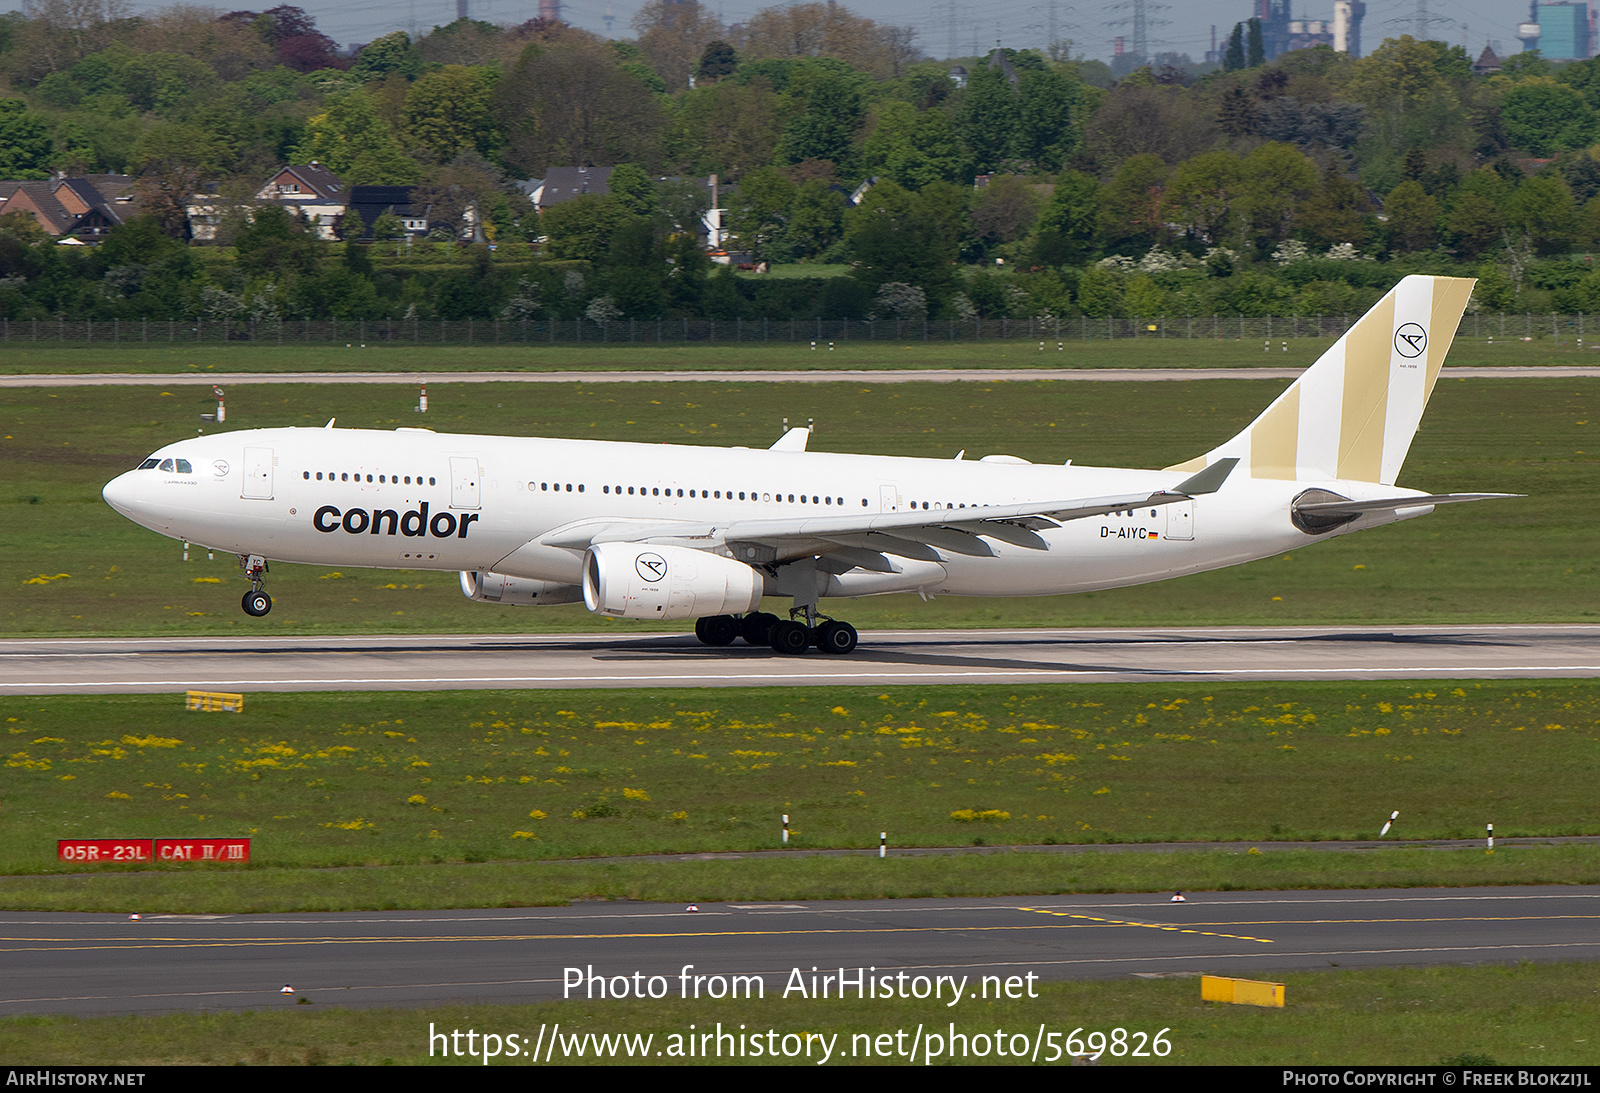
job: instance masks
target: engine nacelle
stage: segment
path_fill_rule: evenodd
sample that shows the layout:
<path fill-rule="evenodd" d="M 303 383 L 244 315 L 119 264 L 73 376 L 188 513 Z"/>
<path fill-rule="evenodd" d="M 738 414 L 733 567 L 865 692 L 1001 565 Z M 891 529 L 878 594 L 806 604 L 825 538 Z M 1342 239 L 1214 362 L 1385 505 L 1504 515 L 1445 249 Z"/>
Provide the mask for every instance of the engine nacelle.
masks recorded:
<path fill-rule="evenodd" d="M 540 580 L 514 577 L 492 572 L 460 571 L 460 580 L 463 593 L 467 598 L 477 601 L 517 605 L 551 605 L 578 602 L 584 597 L 580 586 Z"/>
<path fill-rule="evenodd" d="M 756 611 L 765 586 L 762 574 L 746 564 L 703 551 L 679 547 L 606 542 L 589 548 L 584 560 L 583 599 L 589 610 L 603 616 L 636 619 L 683 619 Z"/>

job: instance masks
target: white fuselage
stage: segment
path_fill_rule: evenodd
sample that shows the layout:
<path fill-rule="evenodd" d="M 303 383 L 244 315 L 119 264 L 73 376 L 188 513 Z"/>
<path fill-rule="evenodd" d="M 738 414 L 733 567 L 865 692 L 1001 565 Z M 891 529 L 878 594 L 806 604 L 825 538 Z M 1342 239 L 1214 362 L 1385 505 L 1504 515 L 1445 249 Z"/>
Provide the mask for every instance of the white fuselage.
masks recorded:
<path fill-rule="evenodd" d="M 584 550 L 539 542 L 558 529 L 587 521 L 700 523 L 715 531 L 733 522 L 818 515 L 902 512 L 974 509 L 1064 498 L 1110 496 L 1169 488 L 1184 476 L 1166 471 L 832 454 L 816 452 L 443 434 L 409 428 L 389 432 L 285 427 L 225 433 L 179 441 L 153 454 L 159 465 L 122 474 L 105 488 L 106 501 L 130 519 L 165 535 L 219 550 L 307 564 L 485 572 L 572 585 L 580 583 Z M 941 551 L 942 562 L 906 562 L 897 573 L 833 586 L 835 595 L 898 591 L 979 596 L 1059 594 L 1136 584 L 1250 561 L 1303 545 L 1311 538 L 1290 522 L 1291 501 L 1313 484 L 1356 499 L 1397 492 L 1371 483 L 1258 480 L 1240 474 L 1218 492 L 1173 504 L 1069 521 L 1040 532 L 1048 550 L 991 541 L 992 558 Z M 1432 511 L 1423 507 L 1363 516 L 1330 534 L 1340 534 Z"/>

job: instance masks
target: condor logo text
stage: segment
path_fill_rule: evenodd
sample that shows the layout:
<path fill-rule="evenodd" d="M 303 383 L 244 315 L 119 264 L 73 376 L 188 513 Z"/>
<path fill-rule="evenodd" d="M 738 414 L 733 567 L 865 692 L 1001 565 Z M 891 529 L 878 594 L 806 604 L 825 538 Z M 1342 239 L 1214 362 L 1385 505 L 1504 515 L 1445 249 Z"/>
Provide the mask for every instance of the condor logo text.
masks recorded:
<path fill-rule="evenodd" d="M 349 534 L 398 535 L 409 537 L 466 538 L 471 524 L 479 519 L 478 514 L 464 513 L 458 518 L 453 512 L 441 511 L 429 515 L 429 502 L 423 501 L 417 508 L 401 513 L 391 509 L 371 509 L 355 508 L 344 510 L 332 505 L 325 505 L 316 510 L 312 518 L 313 527 L 319 532 L 332 533 L 341 530 Z"/>

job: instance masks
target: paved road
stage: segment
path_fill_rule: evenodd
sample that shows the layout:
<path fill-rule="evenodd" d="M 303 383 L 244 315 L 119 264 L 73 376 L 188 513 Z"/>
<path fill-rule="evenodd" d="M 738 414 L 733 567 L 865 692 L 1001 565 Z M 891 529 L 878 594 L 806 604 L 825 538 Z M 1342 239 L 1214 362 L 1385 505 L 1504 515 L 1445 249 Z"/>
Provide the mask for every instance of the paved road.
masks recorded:
<path fill-rule="evenodd" d="M 1600 625 L 1538 626 L 902 631 L 867 632 L 854 655 L 787 657 L 741 643 L 722 649 L 707 648 L 687 634 L 477 636 L 242 637 L 12 640 L 0 642 L 0 694 L 165 692 L 190 688 L 259 691 L 561 687 L 882 685 L 886 684 L 1417 678 L 1593 677 L 1600 674 Z"/>
<path fill-rule="evenodd" d="M 1035 381 L 1040 380 L 1136 382 L 1235 379 L 1294 379 L 1304 369 L 1279 367 L 1239 368 L 1040 369 L 683 370 L 386 372 L 174 373 L 0 374 L 0 388 L 41 387 L 285 384 L 427 384 L 511 382 L 588 384 L 640 382 L 673 382 L 870 383 Z M 1600 378 L 1600 366 L 1543 366 L 1509 367 L 1444 367 L 1441 378 Z"/>
<path fill-rule="evenodd" d="M 0 989 L 0 1013 L 122 1013 L 271 1007 L 306 997 L 322 1004 L 412 1006 L 451 1001 L 521 1002 L 562 997 L 564 968 L 593 966 L 596 975 L 661 975 L 675 997 L 685 964 L 697 975 L 761 975 L 767 997 L 781 996 L 793 969 L 831 971 L 876 968 L 878 974 L 967 976 L 974 990 L 985 976 L 1034 975 L 1044 980 L 1204 972 L 1257 976 L 1284 969 L 1600 959 L 1600 887 L 1208 894 L 1174 905 L 1163 894 L 759 904 L 703 904 L 695 915 L 678 905 L 592 904 L 548 909 L 230 916 L 146 916 L 22 913 L 0 914 L 0 951 L 7 971 Z M 930 1011 L 959 1021 L 971 998 L 952 1008 L 929 1002 Z M 293 999 L 277 993 L 287 983 L 299 992 Z"/>

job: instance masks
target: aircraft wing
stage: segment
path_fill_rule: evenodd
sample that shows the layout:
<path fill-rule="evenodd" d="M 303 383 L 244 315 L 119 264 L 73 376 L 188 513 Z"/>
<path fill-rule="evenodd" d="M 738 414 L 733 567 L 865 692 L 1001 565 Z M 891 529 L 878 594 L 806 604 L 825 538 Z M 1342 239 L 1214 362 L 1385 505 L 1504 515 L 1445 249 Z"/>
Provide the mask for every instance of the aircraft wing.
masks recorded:
<path fill-rule="evenodd" d="M 1037 533 L 1073 520 L 1129 509 L 1167 505 L 1217 490 L 1238 461 L 1227 458 L 1167 489 L 1019 504 L 881 513 L 813 512 L 793 517 L 735 520 L 727 524 L 688 521 L 588 520 L 553 530 L 539 540 L 543 545 L 579 549 L 601 542 L 671 542 L 707 550 L 723 546 L 739 560 L 766 563 L 806 556 L 831 554 L 862 568 L 891 571 L 886 555 L 932 561 L 942 560 L 939 550 L 972 556 L 994 556 L 989 538 L 1028 549 L 1047 549 L 1047 542 Z"/>

